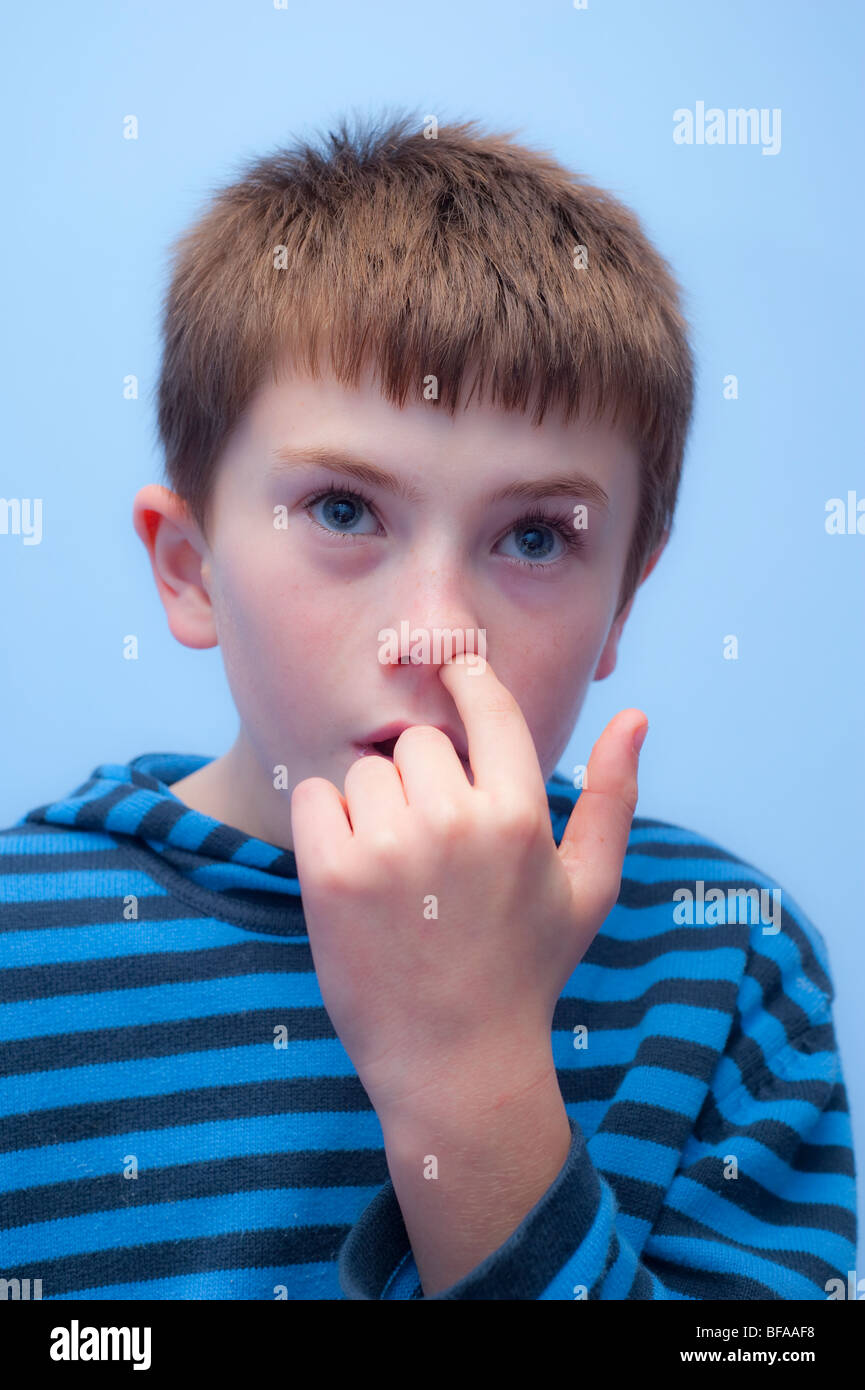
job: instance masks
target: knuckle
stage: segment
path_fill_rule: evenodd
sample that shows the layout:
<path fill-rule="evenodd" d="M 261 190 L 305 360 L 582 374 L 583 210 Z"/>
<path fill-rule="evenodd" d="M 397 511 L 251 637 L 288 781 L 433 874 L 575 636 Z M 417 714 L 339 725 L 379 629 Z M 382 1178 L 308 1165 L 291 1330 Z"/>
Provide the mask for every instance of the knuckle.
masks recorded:
<path fill-rule="evenodd" d="M 629 819 L 632 819 L 635 813 L 638 801 L 638 786 L 636 777 L 631 776 L 623 785 L 621 791 L 621 802 Z"/>
<path fill-rule="evenodd" d="M 381 826 L 371 833 L 367 841 L 367 845 L 373 862 L 380 869 L 388 872 L 392 870 L 403 860 L 404 856 L 401 840 L 396 831 L 387 827 Z"/>
<path fill-rule="evenodd" d="M 438 840 L 449 844 L 459 841 L 467 832 L 467 819 L 464 811 L 452 801 L 438 800 L 427 809 L 425 815 L 426 822 Z"/>
<path fill-rule="evenodd" d="M 542 818 L 539 812 L 531 806 L 517 805 L 502 808 L 497 819 L 497 832 L 513 849 L 522 846 L 531 846 L 537 843 L 546 827 L 546 817 Z"/>
<path fill-rule="evenodd" d="M 500 716 L 507 716 L 511 714 L 518 708 L 517 701 L 506 687 L 502 686 L 494 693 L 490 693 L 484 703 L 483 715 Z"/>
<path fill-rule="evenodd" d="M 620 836 L 627 843 L 630 833 L 637 805 L 637 799 L 636 787 L 632 792 L 628 790 L 624 792 L 615 805 L 616 815 L 616 822 Z"/>
<path fill-rule="evenodd" d="M 331 862 L 325 862 L 317 865 L 314 871 L 314 888 L 316 892 L 333 898 L 338 898 L 350 889 L 350 880 L 345 867 L 339 863 Z"/>

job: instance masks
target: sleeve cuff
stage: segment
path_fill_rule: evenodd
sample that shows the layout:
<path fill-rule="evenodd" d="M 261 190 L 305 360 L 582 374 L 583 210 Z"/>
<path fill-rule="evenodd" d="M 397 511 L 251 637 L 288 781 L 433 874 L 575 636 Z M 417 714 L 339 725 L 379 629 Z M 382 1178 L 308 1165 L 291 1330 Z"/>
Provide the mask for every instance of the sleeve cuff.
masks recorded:
<path fill-rule="evenodd" d="M 479 1299 L 535 1300 L 541 1297 L 589 1234 L 601 1202 L 600 1182 L 578 1123 L 569 1117 L 571 1144 L 566 1161 L 555 1180 L 504 1244 L 451 1287 L 430 1296 L 432 1300 Z M 425 1297 L 392 1182 L 388 1181 L 362 1213 L 345 1240 L 339 1256 L 339 1278 L 345 1297 L 350 1300 L 401 1300 Z"/>

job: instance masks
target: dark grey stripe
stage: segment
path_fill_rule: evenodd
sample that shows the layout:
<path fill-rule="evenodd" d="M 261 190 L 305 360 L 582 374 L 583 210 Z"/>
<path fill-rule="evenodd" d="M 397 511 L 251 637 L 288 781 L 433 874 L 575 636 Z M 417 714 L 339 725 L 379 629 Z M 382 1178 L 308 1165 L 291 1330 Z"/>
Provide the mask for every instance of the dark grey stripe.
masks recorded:
<path fill-rule="evenodd" d="M 575 1024 L 585 1024 L 589 1030 L 633 1028 L 641 1022 L 649 1010 L 661 1004 L 695 1005 L 694 980 L 668 977 L 653 983 L 632 999 L 608 1000 L 588 999 L 572 993 L 560 996 L 554 1009 L 553 1028 L 571 1032 Z M 699 1006 L 729 1014 L 735 1005 L 739 982 L 709 979 L 700 982 Z"/>
<path fill-rule="evenodd" d="M 16 1002 L 153 986 L 157 964 L 163 976 L 170 975 L 172 984 L 229 978 L 266 972 L 312 973 L 314 967 L 308 942 L 277 942 L 249 940 L 222 947 L 177 952 L 173 951 L 6 969 L 0 973 L 0 1002 Z"/>
<path fill-rule="evenodd" d="M 0 1230 L 32 1223 L 141 1206 L 245 1192 L 308 1188 L 317 1190 L 352 1186 L 381 1187 L 389 1178 L 384 1148 L 376 1149 L 330 1150 L 253 1154 L 146 1169 L 134 1183 L 124 1179 L 121 1172 L 22 1189 L 0 1195 Z"/>
<path fill-rule="evenodd" d="M 647 1266 L 666 1288 L 696 1301 L 720 1301 L 781 1300 L 784 1296 L 772 1290 L 770 1286 L 750 1277 L 736 1275 L 727 1270 L 720 1272 L 699 1270 L 690 1265 L 682 1266 L 651 1255 L 644 1260 Z M 778 1261 L 776 1252 L 766 1252 L 766 1259 Z"/>
<path fill-rule="evenodd" d="M 253 1045 L 272 1040 L 274 1026 L 285 1026 L 292 1042 L 337 1038 L 325 1008 L 318 1006 L 274 1006 L 235 1013 L 209 1014 L 179 1020 L 82 1031 L 8 1041 L 0 1044 L 0 1075 L 7 1076 L 92 1065 L 97 1057 L 100 1065 L 118 1062 Z"/>
<path fill-rule="evenodd" d="M 0 905 L 0 933 L 70 928 L 79 929 L 83 926 L 110 924 L 126 925 L 132 934 L 139 926 L 160 922 L 171 924 L 179 920 L 178 901 L 161 891 L 138 893 L 139 919 L 128 921 L 122 917 L 123 895 L 119 892 L 114 896 L 52 899 Z M 210 921 L 212 914 L 191 907 L 185 916 Z M 106 866 L 112 872 L 117 872 L 116 867 Z"/>
<path fill-rule="evenodd" d="M 177 1093 L 77 1104 L 5 1117 L 0 1132 L 0 1152 L 11 1152 L 141 1130 L 153 1130 L 213 1121 L 229 1121 L 250 1117 L 297 1112 L 303 1113 L 371 1111 L 372 1106 L 358 1076 L 316 1077 L 209 1087 Z"/>
<path fill-rule="evenodd" d="M 42 1278 L 48 1297 L 119 1284 L 142 1284 L 155 1280 L 222 1269 L 279 1267 L 334 1261 L 350 1227 L 344 1225 L 323 1225 L 236 1232 L 220 1236 L 173 1240 L 72 1255 L 4 1268 L 4 1278 Z"/>
<path fill-rule="evenodd" d="M 701 1222 L 692 1214 L 683 1215 L 669 1206 L 663 1206 L 651 1238 L 664 1236 L 681 1237 L 694 1242 L 705 1241 L 716 1250 L 723 1247 L 727 1252 L 742 1251 L 760 1260 L 765 1260 L 794 1271 L 817 1284 L 822 1288 L 828 1279 L 838 1275 L 838 1269 L 826 1260 L 800 1249 L 790 1250 L 753 1246 L 724 1233 L 719 1233 Z M 812 1206 L 809 1202 L 808 1210 L 809 1226 Z M 800 1224 L 803 1218 L 801 1203 L 799 1208 Z M 821 1222 L 814 1222 L 818 1228 L 822 1228 Z M 737 1182 L 743 1181 L 741 1175 Z"/>

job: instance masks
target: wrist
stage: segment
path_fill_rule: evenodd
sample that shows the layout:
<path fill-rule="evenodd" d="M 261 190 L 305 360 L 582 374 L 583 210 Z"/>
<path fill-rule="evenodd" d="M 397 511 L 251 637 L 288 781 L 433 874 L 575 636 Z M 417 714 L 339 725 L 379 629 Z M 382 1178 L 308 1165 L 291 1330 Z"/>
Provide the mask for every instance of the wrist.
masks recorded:
<path fill-rule="evenodd" d="M 547 1129 L 557 1122 L 560 1134 L 567 1117 L 554 1064 L 550 1043 L 531 1057 L 521 1054 L 519 1068 L 503 1054 L 483 1061 L 475 1055 L 449 1067 L 447 1082 L 425 1086 L 387 1105 L 374 1104 L 387 1146 L 395 1151 L 414 1150 L 424 1136 L 439 1135 L 441 1143 L 470 1147 L 472 1136 L 483 1135 L 487 1141 L 492 1134 L 540 1123 Z"/>
<path fill-rule="evenodd" d="M 567 1162 L 573 1135 L 554 1071 L 535 1076 L 526 1087 L 481 1109 L 452 1108 L 447 1112 L 391 1116 L 383 1127 L 388 1168 L 426 1297 L 454 1284 L 506 1242 L 560 1175 Z"/>

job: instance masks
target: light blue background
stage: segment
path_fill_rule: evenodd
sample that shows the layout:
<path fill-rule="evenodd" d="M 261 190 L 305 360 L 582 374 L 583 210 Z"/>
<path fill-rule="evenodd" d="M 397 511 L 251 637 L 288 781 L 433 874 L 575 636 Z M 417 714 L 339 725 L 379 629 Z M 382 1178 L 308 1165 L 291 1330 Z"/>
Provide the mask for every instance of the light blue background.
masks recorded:
<path fill-rule="evenodd" d="M 2 635 L 0 824 L 80 784 L 96 764 L 163 749 L 218 755 L 231 744 L 237 723 L 217 651 L 191 652 L 172 639 L 130 513 L 136 489 L 161 477 L 151 400 L 158 369 L 158 316 L 169 244 L 243 160 L 353 113 L 390 107 L 509 130 L 608 188 L 633 207 L 684 287 L 698 365 L 698 395 L 674 540 L 635 605 L 614 677 L 594 685 L 561 768 L 568 776 L 617 709 L 639 705 L 652 724 L 642 759 L 640 812 L 693 828 L 757 864 L 805 910 L 826 938 L 837 992 L 836 1021 L 863 1168 L 865 1117 L 862 906 L 865 899 L 863 675 L 865 536 L 826 535 L 826 499 L 864 490 L 863 445 L 862 106 L 863 9 L 844 0 L 657 0 L 591 0 L 585 12 L 562 0 L 291 4 L 222 0 L 72 6 L 55 2 L 17 8 L 6 20 L 3 272 L 9 336 L 2 359 L 5 441 L 0 496 L 44 498 L 43 543 L 0 535 Z M 764 157 L 759 146 L 676 146 L 671 113 L 699 102 L 718 107 L 782 108 L 781 153 Z M 122 139 L 122 119 L 132 112 L 141 122 L 138 141 Z M 139 635 L 140 661 L 120 657 L 125 634 Z M 140 377 L 140 401 L 122 399 L 126 374 Z M 739 660 L 722 659 L 723 637 L 738 635 Z M 725 374 L 739 376 L 739 400 L 722 398 Z"/>

